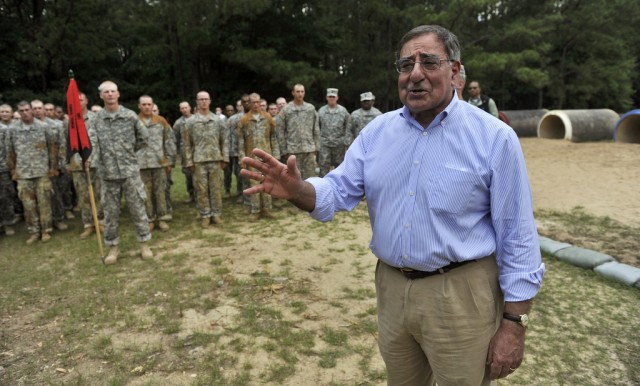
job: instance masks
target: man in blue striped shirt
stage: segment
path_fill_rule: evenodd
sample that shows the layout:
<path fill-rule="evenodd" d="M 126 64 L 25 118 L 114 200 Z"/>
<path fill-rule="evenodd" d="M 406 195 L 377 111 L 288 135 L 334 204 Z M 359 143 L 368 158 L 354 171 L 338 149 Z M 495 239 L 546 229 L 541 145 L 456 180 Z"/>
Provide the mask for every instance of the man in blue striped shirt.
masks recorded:
<path fill-rule="evenodd" d="M 336 211 L 353 209 L 366 194 L 373 236 L 369 247 L 379 259 L 375 277 L 378 302 L 379 346 L 387 367 L 388 385 L 486 385 L 515 371 L 523 360 L 525 333 L 531 304 L 540 287 L 544 272 L 533 215 L 531 195 L 523 154 L 514 131 L 496 118 L 455 97 L 455 82 L 460 69 L 460 47 L 455 35 L 440 26 L 419 26 L 407 33 L 400 42 L 397 62 L 399 96 L 405 107 L 378 117 L 363 130 L 350 147 L 342 164 L 324 177 L 302 180 L 294 157 L 289 157 L 286 166 L 257 148 L 253 153 L 262 160 L 244 159 L 256 172 L 242 171 L 243 175 L 263 183 L 245 191 L 250 194 L 265 191 L 277 197 L 287 199 L 320 221 L 330 221 Z"/>

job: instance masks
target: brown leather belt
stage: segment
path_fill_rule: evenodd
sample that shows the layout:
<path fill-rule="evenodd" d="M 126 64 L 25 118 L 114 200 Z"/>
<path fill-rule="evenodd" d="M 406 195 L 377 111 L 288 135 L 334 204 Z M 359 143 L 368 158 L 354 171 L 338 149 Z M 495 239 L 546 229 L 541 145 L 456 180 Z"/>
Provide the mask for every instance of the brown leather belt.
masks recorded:
<path fill-rule="evenodd" d="M 445 266 L 433 271 L 422 271 L 416 270 L 409 268 L 401 268 L 393 267 L 401 273 L 407 278 L 411 280 L 424 278 L 435 275 L 443 274 L 461 266 L 468 264 L 468 263 L 478 261 L 476 260 L 466 260 L 468 261 L 450 263 L 449 265 Z"/>

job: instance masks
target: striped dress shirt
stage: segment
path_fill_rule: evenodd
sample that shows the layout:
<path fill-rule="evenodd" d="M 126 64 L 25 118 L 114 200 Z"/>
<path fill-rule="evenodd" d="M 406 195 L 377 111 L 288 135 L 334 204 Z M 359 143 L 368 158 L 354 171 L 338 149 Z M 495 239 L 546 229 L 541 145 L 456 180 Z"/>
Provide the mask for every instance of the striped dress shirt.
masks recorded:
<path fill-rule="evenodd" d="M 366 196 L 373 235 L 369 246 L 376 257 L 393 267 L 405 267 L 423 271 L 432 271 L 451 263 L 481 258 L 495 253 L 499 271 L 500 284 L 506 301 L 514 302 L 532 299 L 539 290 L 544 272 L 533 214 L 531 193 L 523 154 L 516 133 L 503 122 L 465 102 L 453 97 L 450 103 L 425 130 L 412 116 L 406 107 L 379 116 L 365 128 L 350 147 L 342 164 L 323 178 L 307 179 L 316 189 L 316 205 L 311 217 L 323 222 L 331 220 L 337 211 L 352 210 Z"/>

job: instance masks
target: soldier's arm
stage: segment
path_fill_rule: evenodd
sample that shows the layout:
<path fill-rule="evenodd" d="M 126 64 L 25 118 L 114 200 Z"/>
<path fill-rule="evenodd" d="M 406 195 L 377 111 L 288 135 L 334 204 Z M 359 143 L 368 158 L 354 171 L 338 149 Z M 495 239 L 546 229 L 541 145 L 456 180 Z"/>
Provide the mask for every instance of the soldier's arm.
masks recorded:
<path fill-rule="evenodd" d="M 238 159 L 239 159 L 241 163 L 241 167 L 243 167 L 242 160 L 246 155 L 245 148 L 244 132 L 243 128 L 244 126 L 240 124 L 238 124 L 238 131 L 237 135 L 238 145 Z"/>
<path fill-rule="evenodd" d="M 284 109 L 278 115 L 279 119 L 276 119 L 277 124 L 276 127 L 276 134 L 278 137 L 279 146 L 282 157 L 288 153 L 286 146 L 286 138 L 287 136 Z"/>
<path fill-rule="evenodd" d="M 135 152 L 147 146 L 148 144 L 148 140 L 149 134 L 146 125 L 138 119 L 136 115 L 134 124 L 135 140 Z"/>
<path fill-rule="evenodd" d="M 49 175 L 52 176 L 58 175 L 58 160 L 60 144 L 60 132 L 56 130 L 54 132 L 47 130 L 45 132 L 46 141 L 49 155 Z"/>
<path fill-rule="evenodd" d="M 184 146 L 184 158 L 183 162 L 185 167 L 193 167 L 193 148 L 192 137 L 190 133 L 191 129 L 191 125 L 187 122 L 182 128 L 182 139 Z"/>
<path fill-rule="evenodd" d="M 317 113 L 314 108 L 314 118 L 313 135 L 316 151 L 320 151 L 320 134 L 319 117 L 318 113 Z"/>
<path fill-rule="evenodd" d="M 230 137 L 229 132 L 225 123 L 221 121 L 220 124 L 219 130 L 221 134 L 221 141 L 222 141 L 220 149 L 221 149 L 223 158 L 223 162 L 227 164 L 229 163 L 230 155 Z"/>
<path fill-rule="evenodd" d="M 11 177 L 14 181 L 16 178 L 16 155 L 14 145 L 13 143 L 14 139 L 11 131 L 9 131 L 7 141 L 7 162 L 9 169 L 11 173 Z"/>
<path fill-rule="evenodd" d="M 177 150 L 175 140 L 175 135 L 170 125 L 164 120 L 164 131 L 163 133 L 164 137 L 164 141 L 163 143 L 165 156 L 170 166 L 175 165 L 176 161 L 176 156 Z"/>
<path fill-rule="evenodd" d="M 276 131 L 275 124 L 271 125 L 270 126 L 270 133 L 269 137 L 272 153 L 272 154 L 276 159 L 280 159 L 281 155 L 280 154 L 279 145 L 278 143 Z"/>
<path fill-rule="evenodd" d="M 350 114 L 346 113 L 346 117 L 344 125 L 344 132 L 343 136 L 344 140 L 344 144 L 345 146 L 349 146 L 353 140 L 352 135 L 352 119 Z"/>

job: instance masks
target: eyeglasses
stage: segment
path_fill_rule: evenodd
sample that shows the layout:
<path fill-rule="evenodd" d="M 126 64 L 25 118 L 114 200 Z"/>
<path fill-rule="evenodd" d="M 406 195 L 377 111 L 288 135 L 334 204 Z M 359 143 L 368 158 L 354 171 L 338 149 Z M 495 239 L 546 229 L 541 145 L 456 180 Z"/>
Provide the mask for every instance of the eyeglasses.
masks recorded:
<path fill-rule="evenodd" d="M 422 69 L 426 71 L 433 71 L 439 69 L 441 66 L 442 62 L 452 62 L 455 60 L 445 59 L 441 59 L 437 57 L 427 57 L 422 61 L 416 61 L 412 59 L 404 58 L 406 59 L 398 59 L 395 63 L 396 70 L 400 73 L 408 73 L 412 71 L 416 63 L 420 63 Z"/>
<path fill-rule="evenodd" d="M 478 89 L 478 87 L 476 86 L 472 87 L 468 87 L 469 90 L 476 89 Z"/>

